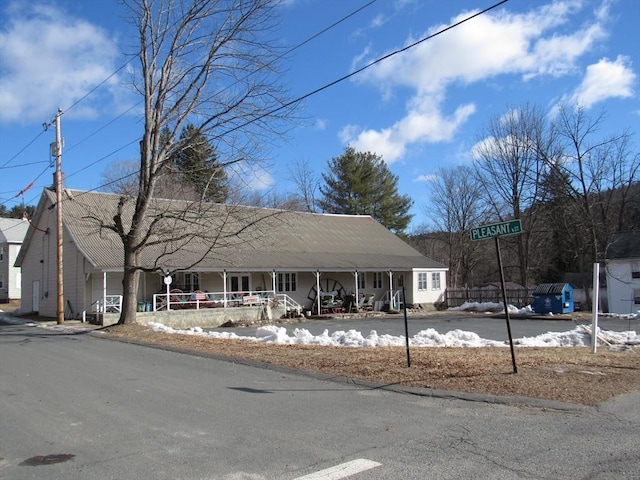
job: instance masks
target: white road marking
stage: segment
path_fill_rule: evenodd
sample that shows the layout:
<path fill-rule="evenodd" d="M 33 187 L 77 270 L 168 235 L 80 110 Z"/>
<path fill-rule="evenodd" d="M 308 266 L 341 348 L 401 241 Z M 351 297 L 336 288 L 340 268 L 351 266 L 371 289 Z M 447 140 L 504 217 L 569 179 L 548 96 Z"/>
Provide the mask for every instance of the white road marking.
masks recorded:
<path fill-rule="evenodd" d="M 380 463 L 366 459 L 357 459 L 330 468 L 297 478 L 296 480 L 339 480 L 376 467 L 380 466 Z"/>

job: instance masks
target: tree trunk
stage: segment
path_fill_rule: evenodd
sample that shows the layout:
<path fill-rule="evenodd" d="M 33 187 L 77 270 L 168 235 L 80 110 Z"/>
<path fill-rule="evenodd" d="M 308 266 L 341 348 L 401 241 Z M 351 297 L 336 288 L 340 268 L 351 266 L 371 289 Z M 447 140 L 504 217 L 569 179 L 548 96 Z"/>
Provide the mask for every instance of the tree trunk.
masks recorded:
<path fill-rule="evenodd" d="M 137 306 L 137 296 L 139 281 L 140 271 L 136 268 L 135 263 L 136 258 L 135 254 L 127 252 L 125 246 L 125 259 L 123 285 L 123 301 L 122 308 L 118 324 L 131 324 L 136 322 Z"/>

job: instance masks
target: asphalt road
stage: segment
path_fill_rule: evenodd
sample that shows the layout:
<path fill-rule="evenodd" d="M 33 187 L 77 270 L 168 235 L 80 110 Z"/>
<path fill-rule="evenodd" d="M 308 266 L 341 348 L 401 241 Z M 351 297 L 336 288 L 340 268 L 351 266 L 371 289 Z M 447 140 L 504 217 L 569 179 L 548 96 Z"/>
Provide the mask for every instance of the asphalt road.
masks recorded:
<path fill-rule="evenodd" d="M 0 479 L 216 479 L 231 480 L 347 478 L 362 480 L 385 479 L 512 479 L 516 478 L 597 479 L 640 478 L 640 395 L 623 396 L 598 408 L 557 409 L 427 397 L 322 380 L 289 372 L 236 364 L 98 338 L 95 334 L 71 334 L 20 325 L 0 325 Z"/>

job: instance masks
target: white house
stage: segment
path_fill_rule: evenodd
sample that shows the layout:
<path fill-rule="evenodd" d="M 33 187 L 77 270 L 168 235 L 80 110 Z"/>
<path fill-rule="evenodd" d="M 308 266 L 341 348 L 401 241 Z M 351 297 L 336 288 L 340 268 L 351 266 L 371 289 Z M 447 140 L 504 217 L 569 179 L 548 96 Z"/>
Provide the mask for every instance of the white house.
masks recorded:
<path fill-rule="evenodd" d="M 608 308 L 610 313 L 630 314 L 640 311 L 640 230 L 617 232 L 613 234 L 606 249 L 605 260 Z"/>
<path fill-rule="evenodd" d="M 257 296 L 279 296 L 310 312 L 325 313 L 322 299 L 325 295 L 333 300 L 327 309 L 336 308 L 348 296 L 361 303 L 365 297 L 376 308 L 398 308 L 406 304 L 434 305 L 444 299 L 447 267 L 424 256 L 369 216 L 320 214 L 221 204 L 192 205 L 185 201 L 156 199 L 151 206 L 155 218 L 163 220 L 153 225 L 150 241 L 138 254 L 143 268 L 137 300 L 147 310 L 176 310 L 180 307 L 200 308 L 243 304 Z M 65 190 L 63 197 L 64 253 L 63 267 L 65 316 L 72 318 L 101 305 L 106 306 L 122 293 L 123 267 L 123 248 L 121 238 L 105 225 L 111 224 L 121 196 L 114 194 Z M 47 317 L 56 317 L 56 234 L 55 193 L 47 189 L 43 193 L 17 262 L 22 267 L 23 311 L 36 311 Z M 131 218 L 134 201 L 124 204 L 125 218 Z"/>
<path fill-rule="evenodd" d="M 28 219 L 0 218 L 0 302 L 6 302 L 21 299 L 21 269 L 14 265 L 29 226 Z"/>

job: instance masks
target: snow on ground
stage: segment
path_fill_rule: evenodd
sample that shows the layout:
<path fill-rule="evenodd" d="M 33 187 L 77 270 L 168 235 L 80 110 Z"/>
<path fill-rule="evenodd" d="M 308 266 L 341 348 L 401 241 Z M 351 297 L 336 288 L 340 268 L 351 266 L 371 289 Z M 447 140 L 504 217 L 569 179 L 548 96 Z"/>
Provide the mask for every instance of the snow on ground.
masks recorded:
<path fill-rule="evenodd" d="M 326 328 L 321 335 L 312 335 L 306 328 L 294 328 L 290 335 L 286 328 L 272 325 L 258 327 L 254 335 L 241 336 L 231 332 L 205 331 L 198 326 L 185 330 L 177 330 L 158 323 L 148 324 L 156 331 L 192 335 L 207 336 L 212 338 L 231 339 L 278 344 L 297 344 L 331 346 L 362 347 L 406 346 L 406 336 L 379 335 L 374 329 L 366 336 L 356 330 L 329 332 Z M 419 332 L 409 339 L 409 345 L 417 347 L 472 347 L 509 346 L 507 342 L 484 339 L 475 333 L 461 330 L 455 330 L 442 334 L 431 328 Z M 572 330 L 565 332 L 550 332 L 534 337 L 526 337 L 514 339 L 514 344 L 522 346 L 543 347 L 591 346 L 591 326 L 580 325 Z M 633 331 L 620 332 L 606 331 L 598 328 L 598 338 L 613 346 L 620 345 L 640 345 L 640 335 Z M 459 307 L 450 308 L 451 311 L 503 312 L 504 306 L 498 303 L 482 303 L 468 302 Z M 530 306 L 521 309 L 508 305 L 510 314 L 527 315 L 535 315 Z M 640 311 L 632 315 L 620 315 L 620 317 L 635 319 L 640 317 Z"/>
<path fill-rule="evenodd" d="M 258 327 L 254 336 L 243 336 L 230 332 L 206 331 L 199 327 L 180 330 L 157 323 L 147 324 L 155 331 L 166 333 L 175 333 L 223 339 L 231 339 L 276 344 L 290 344 L 332 346 L 363 347 L 406 346 L 405 336 L 380 335 L 373 329 L 366 337 L 357 330 L 339 331 L 330 334 L 326 328 L 321 335 L 313 335 L 305 328 L 294 328 L 290 335 L 285 327 L 273 326 L 264 326 Z M 455 330 L 442 334 L 433 329 L 427 329 L 419 332 L 409 339 L 410 346 L 419 347 L 475 347 L 508 346 L 508 342 L 483 339 L 475 333 L 459 330 Z M 543 347 L 591 346 L 590 327 L 581 325 L 570 331 L 557 333 L 550 332 L 534 337 L 525 337 L 514 340 L 514 344 L 522 346 Z M 611 345 L 640 345 L 640 335 L 634 331 L 622 332 L 605 331 L 598 328 L 598 335 L 601 340 L 605 340 Z"/>
<path fill-rule="evenodd" d="M 357 330 L 337 331 L 330 334 L 326 328 L 321 335 L 313 335 L 305 328 L 294 328 L 290 334 L 285 327 L 272 325 L 258 327 L 253 335 L 238 335 L 232 332 L 206 331 L 199 327 L 194 327 L 184 330 L 175 329 L 159 323 L 147 324 L 155 331 L 173 334 L 182 334 L 276 344 L 288 344 L 357 347 L 406 346 L 405 336 L 379 335 L 374 329 L 366 336 Z M 409 339 L 410 345 L 416 347 L 475 347 L 508 346 L 508 342 L 485 339 L 473 332 L 463 331 L 458 329 L 442 334 L 434 329 L 430 328 L 421 331 Z M 591 345 L 591 325 L 579 325 L 568 332 L 549 332 L 533 337 L 525 337 L 514 339 L 514 344 L 521 346 L 540 347 L 578 347 Z M 617 332 L 598 329 L 599 339 L 613 346 L 632 345 L 640 345 L 640 335 L 634 331 Z M 459 307 L 448 309 L 454 311 L 499 312 L 504 311 L 502 304 L 490 303 L 473 303 L 469 302 Z M 534 315 L 530 307 L 520 309 L 509 305 L 509 313 L 523 315 Z M 598 314 L 601 316 L 640 319 L 640 310 L 635 314 L 628 315 Z M 53 325 L 45 328 L 60 329 L 65 326 Z M 9 320 L 8 315 L 2 315 L 5 321 Z M 34 322 L 26 325 L 37 326 Z"/>

